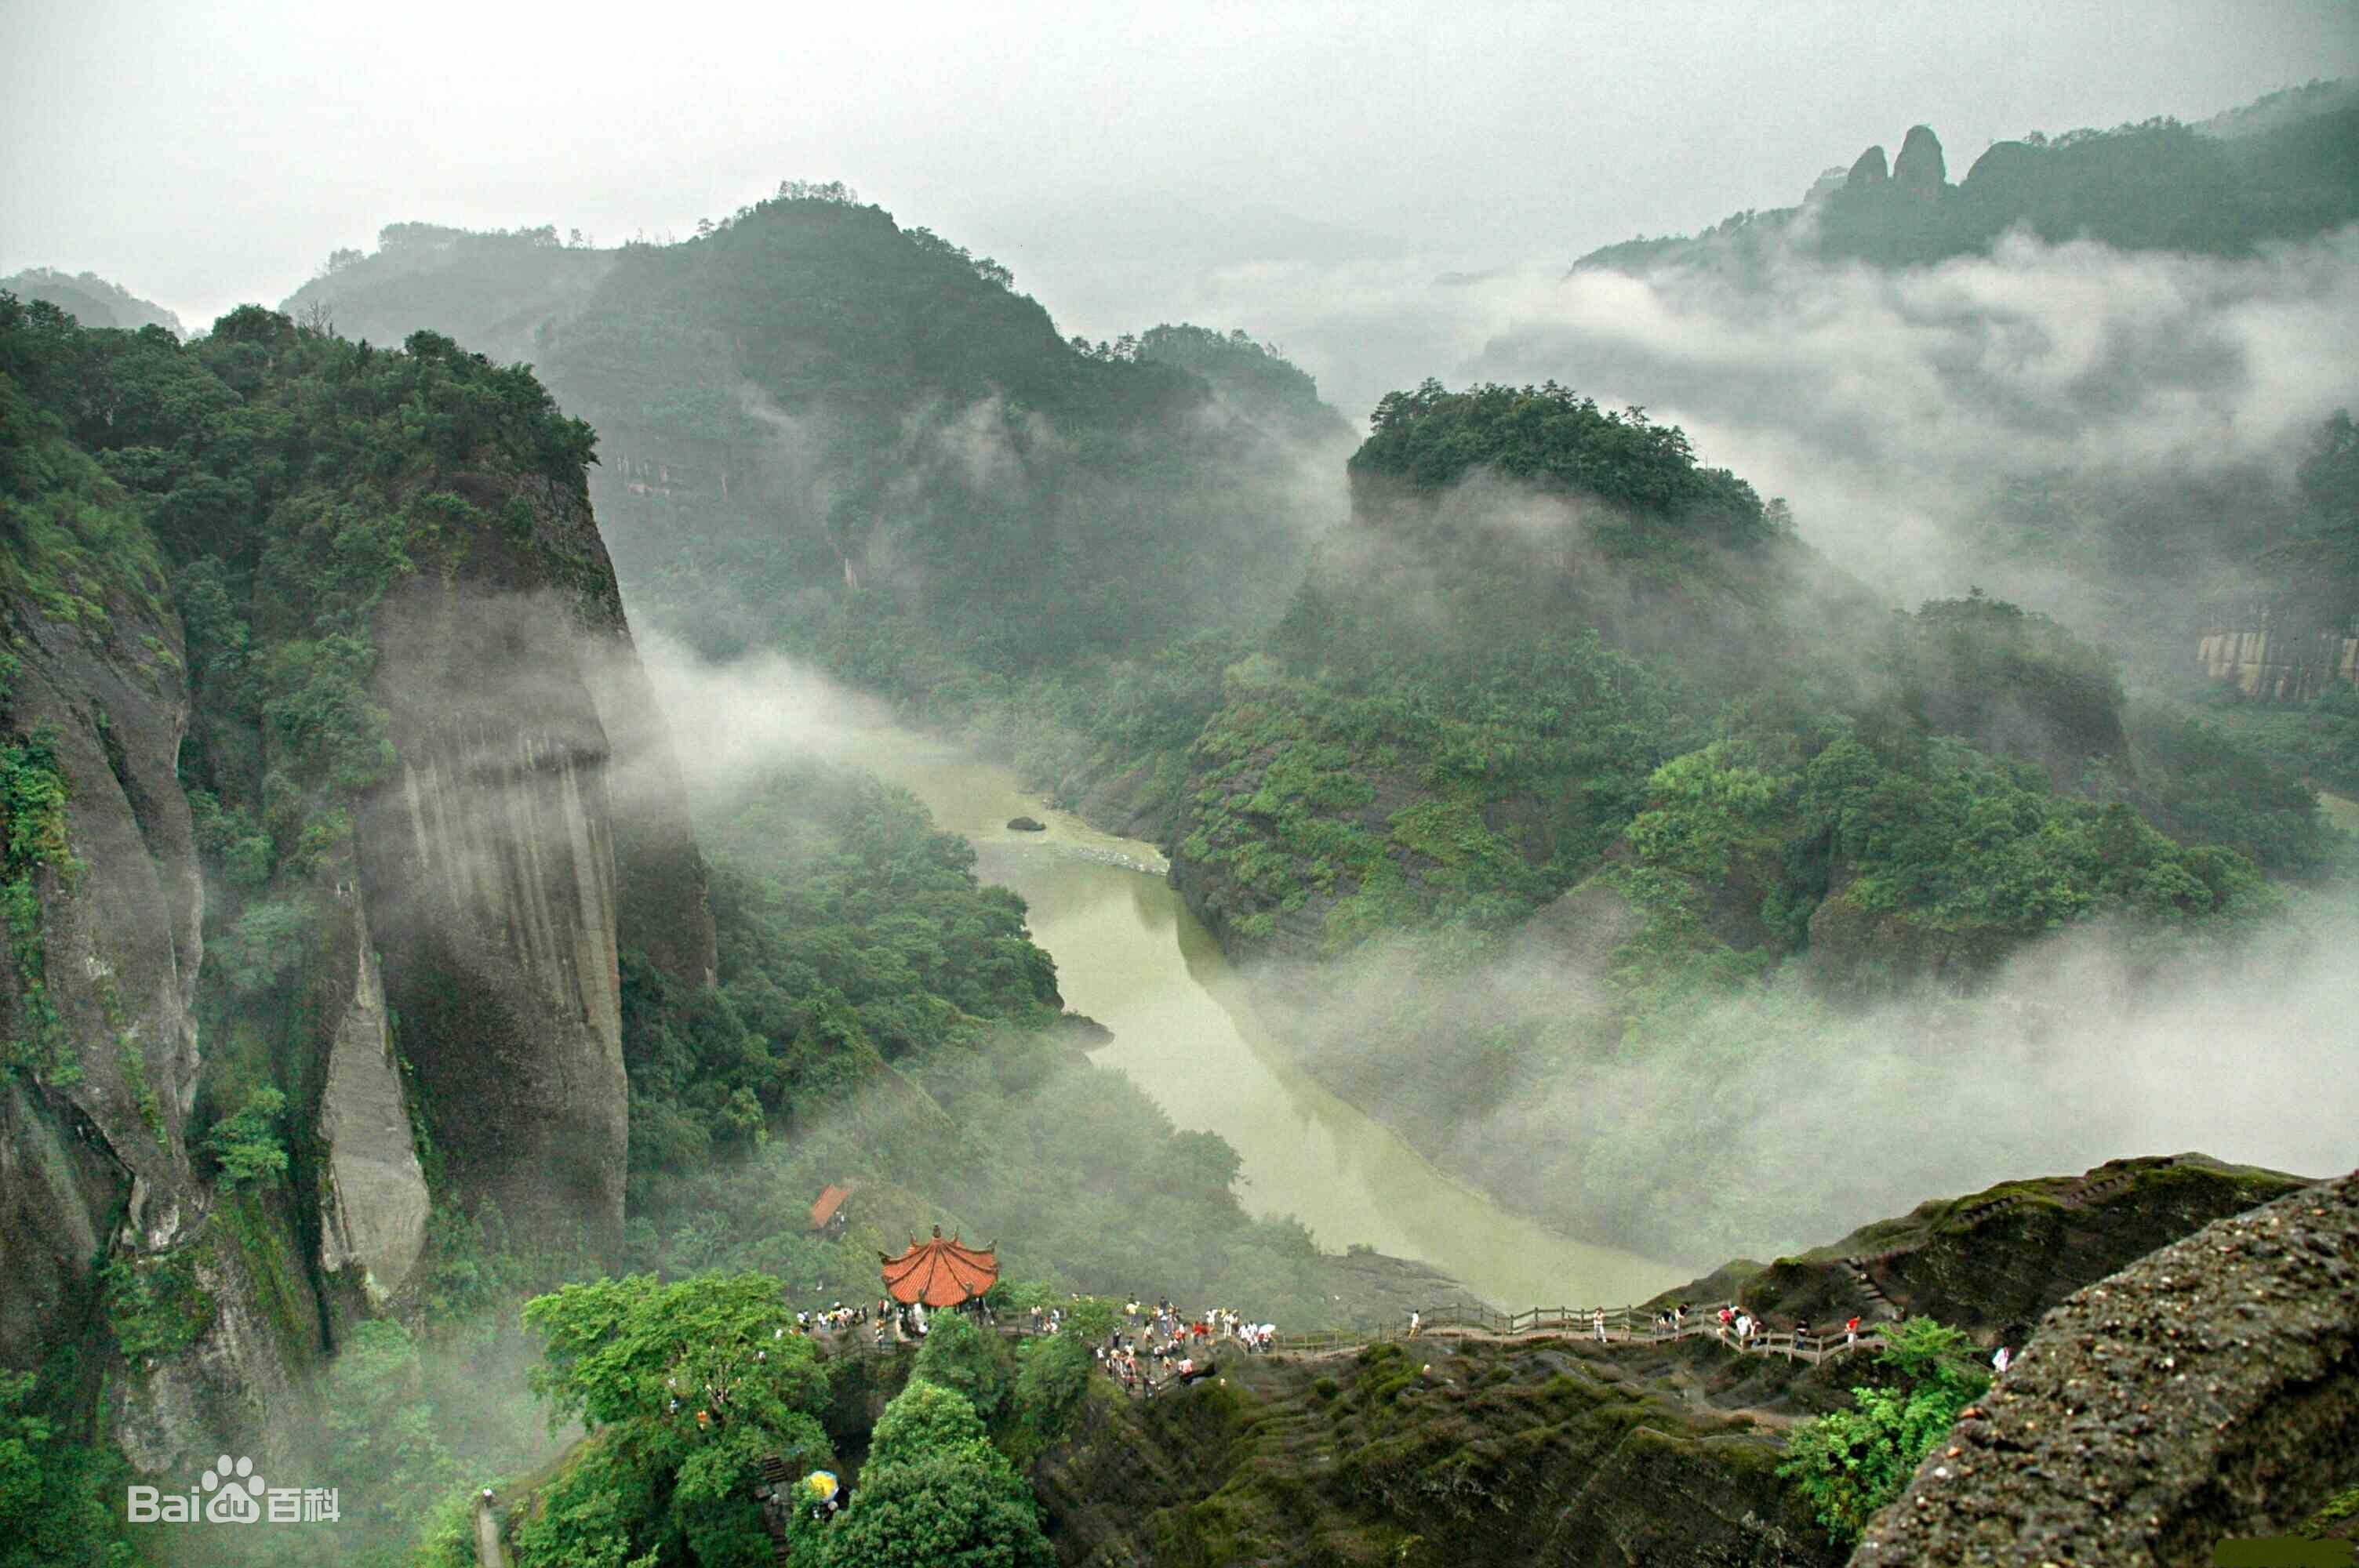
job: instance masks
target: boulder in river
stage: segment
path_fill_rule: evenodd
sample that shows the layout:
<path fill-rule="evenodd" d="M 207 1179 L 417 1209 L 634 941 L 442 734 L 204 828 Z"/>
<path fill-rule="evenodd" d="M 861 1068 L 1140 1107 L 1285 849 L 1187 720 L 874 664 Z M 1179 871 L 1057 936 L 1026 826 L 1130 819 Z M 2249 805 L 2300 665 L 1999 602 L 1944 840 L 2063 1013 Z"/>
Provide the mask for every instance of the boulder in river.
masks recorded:
<path fill-rule="evenodd" d="M 1006 826 L 1010 830 L 1031 833 L 1046 831 L 1046 825 L 1038 820 L 1027 816 L 1019 816 L 1009 820 Z"/>

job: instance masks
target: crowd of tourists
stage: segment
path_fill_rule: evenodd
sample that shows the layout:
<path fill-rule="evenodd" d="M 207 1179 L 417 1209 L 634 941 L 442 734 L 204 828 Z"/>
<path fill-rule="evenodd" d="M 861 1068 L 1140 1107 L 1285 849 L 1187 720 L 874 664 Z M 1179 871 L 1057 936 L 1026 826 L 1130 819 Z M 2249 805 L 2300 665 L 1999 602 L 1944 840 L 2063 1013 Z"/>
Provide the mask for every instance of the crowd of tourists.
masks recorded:
<path fill-rule="evenodd" d="M 1267 1353 L 1277 1341 L 1276 1325 L 1250 1321 L 1234 1310 L 1215 1308 L 1190 1316 L 1167 1300 L 1149 1304 L 1135 1299 L 1125 1303 L 1125 1324 L 1117 1325 L 1093 1351 L 1101 1367 L 1125 1388 L 1148 1396 L 1174 1382 L 1187 1385 L 1212 1373 L 1216 1365 L 1212 1355 L 1217 1346 L 1233 1346 L 1244 1354 Z"/>
<path fill-rule="evenodd" d="M 880 1297 L 873 1305 L 864 1302 L 848 1306 L 838 1301 L 823 1311 L 797 1311 L 793 1331 L 805 1336 L 825 1336 L 840 1340 L 869 1326 L 874 1346 L 880 1349 L 890 1342 L 915 1343 L 923 1340 L 929 1330 L 929 1310 L 923 1303 L 901 1303 L 888 1297 Z M 954 1309 L 984 1324 L 995 1321 L 994 1314 L 978 1299 Z"/>
<path fill-rule="evenodd" d="M 1719 1338 L 1744 1349 L 1754 1349 L 1770 1331 L 1766 1320 L 1733 1304 L 1721 1306 L 1715 1314 L 1714 1332 Z M 1814 1331 L 1805 1317 L 1796 1317 L 1791 1333 L 1791 1342 L 1797 1349 L 1807 1352 L 1823 1349 L 1839 1342 L 1847 1347 L 1857 1343 L 1862 1319 L 1854 1314 L 1837 1329 Z M 1657 1339 L 1677 1338 L 1687 1332 L 1690 1308 L 1682 1303 L 1656 1311 L 1650 1318 L 1646 1336 Z M 1590 1335 L 1600 1344 L 1612 1338 L 1607 1310 L 1599 1306 L 1587 1314 Z M 1417 1338 L 1424 1330 L 1423 1314 L 1417 1310 L 1408 1314 L 1408 1336 Z"/>

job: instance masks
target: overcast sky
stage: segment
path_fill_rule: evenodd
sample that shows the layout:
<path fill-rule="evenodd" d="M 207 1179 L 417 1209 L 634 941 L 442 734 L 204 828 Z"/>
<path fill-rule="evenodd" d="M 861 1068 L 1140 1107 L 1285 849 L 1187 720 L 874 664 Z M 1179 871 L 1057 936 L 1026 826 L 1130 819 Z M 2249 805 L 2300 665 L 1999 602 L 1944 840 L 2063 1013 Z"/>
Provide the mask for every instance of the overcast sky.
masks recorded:
<path fill-rule="evenodd" d="M 1820 169 L 1927 121 L 1942 135 L 1954 178 L 1994 137 L 2169 114 L 2194 120 L 2287 84 L 2359 72 L 2359 8 L 2352 0 L 1883 1 L 1868 5 L 1714 4 L 1182 5 L 659 4 L 339 5 L 314 0 L 0 0 L 0 275 L 31 264 L 95 271 L 201 325 L 238 301 L 280 301 L 336 246 L 364 245 L 389 221 L 582 228 L 602 242 L 689 231 L 796 178 L 845 179 L 897 214 L 1006 262 L 1066 330 L 1100 337 L 1183 317 L 1278 338 L 1305 327 L 1303 293 L 1449 270 L 1558 266 L 1586 248 L 1636 233 L 1691 230 L 1741 208 L 1790 204 Z"/>

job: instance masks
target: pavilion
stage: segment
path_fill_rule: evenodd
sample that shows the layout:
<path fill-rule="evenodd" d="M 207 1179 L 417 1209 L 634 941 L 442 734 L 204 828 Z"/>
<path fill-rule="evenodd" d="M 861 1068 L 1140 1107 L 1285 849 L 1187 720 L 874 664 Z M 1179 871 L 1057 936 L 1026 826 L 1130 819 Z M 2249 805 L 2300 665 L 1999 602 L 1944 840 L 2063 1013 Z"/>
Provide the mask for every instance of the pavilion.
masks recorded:
<path fill-rule="evenodd" d="M 831 1184 L 823 1186 L 810 1213 L 810 1229 L 814 1232 L 825 1232 L 832 1225 L 840 1229 L 843 1221 L 842 1206 L 852 1191 L 850 1184 Z"/>
<path fill-rule="evenodd" d="M 921 1303 L 934 1309 L 953 1307 L 984 1295 L 998 1280 L 995 1243 L 979 1250 L 962 1246 L 955 1234 L 945 1240 L 938 1225 L 933 1226 L 931 1238 L 921 1243 L 912 1237 L 909 1247 L 897 1257 L 880 1254 L 885 1286 L 893 1299 L 906 1305 Z"/>

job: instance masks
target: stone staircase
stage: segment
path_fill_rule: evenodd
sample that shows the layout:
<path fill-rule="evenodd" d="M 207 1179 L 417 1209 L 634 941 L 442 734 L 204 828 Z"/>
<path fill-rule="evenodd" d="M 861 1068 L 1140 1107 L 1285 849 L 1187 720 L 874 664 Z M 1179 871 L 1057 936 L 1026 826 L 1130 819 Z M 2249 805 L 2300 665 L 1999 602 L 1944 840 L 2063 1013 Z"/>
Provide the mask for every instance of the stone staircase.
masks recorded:
<path fill-rule="evenodd" d="M 1846 1257 L 1841 1260 L 1843 1268 L 1850 1276 L 1856 1289 L 1868 1303 L 1869 1311 L 1865 1315 L 1879 1316 L 1896 1321 L 1906 1315 L 1892 1301 L 1870 1271 L 1870 1265 L 1883 1260 Z"/>

